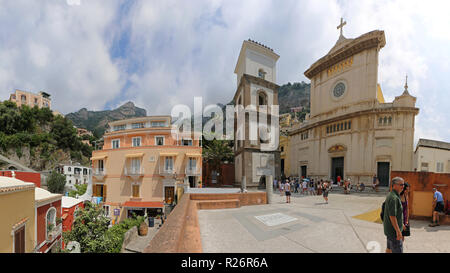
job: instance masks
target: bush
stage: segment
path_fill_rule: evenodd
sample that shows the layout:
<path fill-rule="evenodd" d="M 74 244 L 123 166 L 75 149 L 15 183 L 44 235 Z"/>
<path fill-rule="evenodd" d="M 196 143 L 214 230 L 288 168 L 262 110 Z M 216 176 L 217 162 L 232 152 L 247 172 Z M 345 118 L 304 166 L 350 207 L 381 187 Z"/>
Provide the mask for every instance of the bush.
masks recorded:
<path fill-rule="evenodd" d="M 48 179 L 47 184 L 48 190 L 53 193 L 57 193 L 60 194 L 64 193 L 64 189 L 66 182 L 66 178 L 65 176 L 54 171 L 52 171 Z"/>
<path fill-rule="evenodd" d="M 80 185 L 74 185 L 76 189 L 77 190 L 73 190 L 69 192 L 69 196 L 75 198 L 77 195 L 80 196 L 84 194 L 86 192 L 88 184 L 82 184 Z"/>

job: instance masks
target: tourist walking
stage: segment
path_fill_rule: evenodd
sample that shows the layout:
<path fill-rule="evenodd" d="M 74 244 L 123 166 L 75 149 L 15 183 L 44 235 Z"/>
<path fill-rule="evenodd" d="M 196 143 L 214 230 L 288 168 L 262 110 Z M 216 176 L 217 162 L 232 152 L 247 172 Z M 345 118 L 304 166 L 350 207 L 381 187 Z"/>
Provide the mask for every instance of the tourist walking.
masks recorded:
<path fill-rule="evenodd" d="M 309 183 L 309 192 L 311 195 L 315 195 L 315 191 L 314 184 L 315 184 L 314 179 L 311 179 Z"/>
<path fill-rule="evenodd" d="M 374 191 L 378 192 L 379 180 L 376 174 L 373 176 L 373 180 L 372 187 Z"/>
<path fill-rule="evenodd" d="M 276 191 L 278 185 L 278 181 L 276 177 L 273 181 L 273 190 Z"/>
<path fill-rule="evenodd" d="M 305 177 L 305 179 L 303 179 L 302 186 L 302 194 L 307 194 L 308 181 Z"/>
<path fill-rule="evenodd" d="M 291 191 L 290 193 L 291 187 L 290 183 L 287 179 L 287 182 L 285 184 L 285 191 L 286 199 L 286 203 L 290 203 L 290 201 Z"/>
<path fill-rule="evenodd" d="M 350 179 L 348 179 L 344 181 L 344 192 L 345 194 L 349 194 L 350 192 Z"/>
<path fill-rule="evenodd" d="M 400 194 L 402 191 L 405 183 L 402 177 L 395 177 L 392 181 L 392 191 L 388 194 L 384 203 L 384 208 L 383 223 L 384 233 L 387 238 L 387 244 L 386 253 L 403 253 L 403 241 L 404 239 L 402 234 L 403 228 L 403 209 L 400 197 Z"/>
<path fill-rule="evenodd" d="M 406 181 L 405 184 L 401 193 L 400 192 L 400 197 L 402 205 L 403 213 L 403 226 L 404 224 L 403 236 L 410 236 L 409 231 L 410 233 L 409 222 L 409 206 L 408 208 L 409 202 L 409 185 Z"/>
<path fill-rule="evenodd" d="M 328 204 L 328 200 L 329 186 L 327 181 L 324 181 L 322 184 L 323 197 L 326 202 L 326 204 Z"/>
<path fill-rule="evenodd" d="M 282 196 L 284 192 L 284 183 L 283 182 L 285 181 L 280 180 L 279 183 L 280 196 Z"/>
<path fill-rule="evenodd" d="M 440 213 L 444 213 L 444 200 L 441 192 L 437 191 L 437 189 L 435 188 L 433 188 L 433 208 L 434 206 L 433 213 L 433 223 L 428 226 L 432 227 L 439 226 L 439 215 Z"/>

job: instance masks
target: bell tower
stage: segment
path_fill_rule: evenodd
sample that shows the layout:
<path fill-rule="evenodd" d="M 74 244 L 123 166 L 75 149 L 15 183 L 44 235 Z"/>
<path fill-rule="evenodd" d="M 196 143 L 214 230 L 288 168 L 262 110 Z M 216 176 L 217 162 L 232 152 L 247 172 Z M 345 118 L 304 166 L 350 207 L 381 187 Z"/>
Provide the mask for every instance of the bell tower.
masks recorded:
<path fill-rule="evenodd" d="M 234 136 L 235 144 L 234 148 L 235 156 L 235 180 L 237 185 L 241 185 L 244 176 L 247 188 L 261 186 L 269 175 L 274 177 L 280 175 L 278 144 L 279 131 L 278 124 L 278 91 L 279 87 L 276 83 L 276 63 L 279 57 L 272 49 L 262 44 L 249 39 L 243 42 L 235 70 L 237 78 L 237 88 L 235 93 L 234 100 L 236 110 Z"/>

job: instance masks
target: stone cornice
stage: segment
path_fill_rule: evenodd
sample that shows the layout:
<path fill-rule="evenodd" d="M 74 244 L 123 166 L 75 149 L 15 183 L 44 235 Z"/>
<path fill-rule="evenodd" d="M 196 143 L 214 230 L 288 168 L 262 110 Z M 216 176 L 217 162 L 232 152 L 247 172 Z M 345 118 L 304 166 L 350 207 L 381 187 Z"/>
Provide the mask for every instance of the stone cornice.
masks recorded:
<path fill-rule="evenodd" d="M 416 115 L 419 113 L 419 109 L 414 107 L 393 107 L 389 108 L 378 108 L 359 111 L 327 119 L 319 121 L 309 124 L 304 127 L 289 131 L 289 136 L 291 136 L 305 131 L 316 127 L 343 120 L 359 116 L 383 113 L 399 112 L 403 112 L 412 113 Z"/>
<path fill-rule="evenodd" d="M 339 62 L 364 50 L 376 47 L 379 49 L 385 46 L 385 38 L 384 31 L 376 30 L 365 34 L 344 45 L 339 49 L 333 52 L 331 52 L 314 63 L 309 69 L 305 71 L 304 75 L 310 79 L 329 67 Z"/>
<path fill-rule="evenodd" d="M 241 88 L 244 83 L 252 83 L 257 84 L 266 88 L 276 91 L 277 93 L 280 86 L 274 83 L 268 81 L 261 78 L 257 77 L 247 74 L 243 74 L 243 75 L 240 80 L 240 82 L 235 92 L 235 94 L 233 98 L 233 101 L 236 102 L 236 97 L 238 93 L 238 90 Z"/>

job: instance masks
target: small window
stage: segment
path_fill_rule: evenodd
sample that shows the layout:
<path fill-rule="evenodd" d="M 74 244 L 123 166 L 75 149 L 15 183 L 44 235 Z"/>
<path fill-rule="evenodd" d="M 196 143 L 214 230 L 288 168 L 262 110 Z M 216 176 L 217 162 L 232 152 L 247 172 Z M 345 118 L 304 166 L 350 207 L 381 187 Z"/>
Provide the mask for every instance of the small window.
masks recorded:
<path fill-rule="evenodd" d="M 326 129 L 326 133 L 329 134 L 329 126 L 327 126 Z"/>
<path fill-rule="evenodd" d="M 259 69 L 258 73 L 258 77 L 262 78 L 260 79 L 265 79 L 266 72 L 262 69 Z"/>
<path fill-rule="evenodd" d="M 133 123 L 132 125 L 132 129 L 135 129 L 144 128 L 144 123 Z"/>
<path fill-rule="evenodd" d="M 120 140 L 118 139 L 114 140 L 112 140 L 112 149 L 116 149 L 120 148 Z"/>
<path fill-rule="evenodd" d="M 155 142 L 157 146 L 163 146 L 164 144 L 164 137 L 160 136 L 162 137 L 155 137 Z"/>
<path fill-rule="evenodd" d="M 384 117 L 384 122 L 383 122 L 385 126 L 387 123 L 387 117 Z"/>
<path fill-rule="evenodd" d="M 349 121 L 348 129 L 350 130 L 351 128 L 351 121 Z"/>
<path fill-rule="evenodd" d="M 117 125 L 113 127 L 114 129 L 112 130 L 117 131 L 121 131 L 126 129 L 126 125 L 125 124 L 123 125 Z"/>
<path fill-rule="evenodd" d="M 344 125 L 344 130 L 347 130 L 347 122 L 345 122 Z"/>
<path fill-rule="evenodd" d="M 182 144 L 184 146 L 192 146 L 192 140 L 188 139 L 183 139 Z"/>
<path fill-rule="evenodd" d="M 392 117 L 389 117 L 388 120 L 388 124 L 391 125 L 392 121 Z"/>
<path fill-rule="evenodd" d="M 140 195 L 140 186 L 135 184 L 136 185 L 132 185 L 132 195 L 133 197 L 138 198 Z"/>
<path fill-rule="evenodd" d="M 284 146 L 281 146 L 281 152 L 284 152 Z"/>
<path fill-rule="evenodd" d="M 105 205 L 103 207 L 104 212 L 104 216 L 109 217 L 109 206 Z"/>
<path fill-rule="evenodd" d="M 336 132 L 336 124 L 334 124 L 333 127 L 333 132 Z"/>
<path fill-rule="evenodd" d="M 266 98 L 265 94 L 263 93 L 259 93 L 258 97 L 259 103 L 259 105 L 267 105 Z"/>
<path fill-rule="evenodd" d="M 382 125 L 383 120 L 380 116 L 379 121 L 379 125 Z"/>
<path fill-rule="evenodd" d="M 132 146 L 135 147 L 140 147 L 141 145 L 141 137 L 133 137 L 132 140 Z"/>
<path fill-rule="evenodd" d="M 166 122 L 164 121 L 152 121 L 151 123 L 151 127 L 166 127 Z"/>
<path fill-rule="evenodd" d="M 21 95 L 21 99 L 22 101 L 26 101 L 27 99 L 25 95 Z"/>
<path fill-rule="evenodd" d="M 164 169 L 167 171 L 172 171 L 173 169 L 173 157 L 166 157 L 165 160 L 165 165 Z"/>
<path fill-rule="evenodd" d="M 71 167 L 68 167 L 68 172 L 71 172 Z"/>

